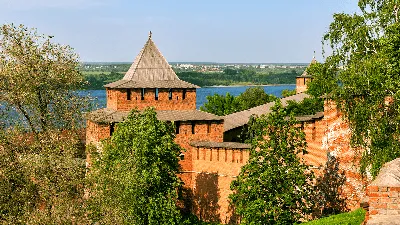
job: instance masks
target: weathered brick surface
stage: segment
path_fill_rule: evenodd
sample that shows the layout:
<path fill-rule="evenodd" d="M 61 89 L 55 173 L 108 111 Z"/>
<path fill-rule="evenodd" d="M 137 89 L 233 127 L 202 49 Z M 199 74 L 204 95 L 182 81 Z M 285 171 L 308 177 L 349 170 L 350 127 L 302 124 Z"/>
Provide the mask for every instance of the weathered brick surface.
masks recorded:
<path fill-rule="evenodd" d="M 137 108 L 139 111 L 148 107 L 153 107 L 157 110 L 196 110 L 196 89 L 186 89 L 186 96 L 183 100 L 183 89 L 172 89 L 172 98 L 170 101 L 169 96 L 168 89 L 158 89 L 158 100 L 155 99 L 155 89 L 145 89 L 144 101 L 141 98 L 141 89 L 131 89 L 130 101 L 127 98 L 127 89 L 113 89 L 107 88 L 106 92 L 107 94 L 107 108 L 108 108 L 120 111 L 128 111 Z"/>
<path fill-rule="evenodd" d="M 110 135 L 110 125 L 106 124 L 99 124 L 89 120 L 87 120 L 86 123 L 86 144 L 93 144 L 97 147 L 100 142 L 100 141 L 109 137 Z"/>
<path fill-rule="evenodd" d="M 369 218 L 373 219 L 377 216 L 388 215 L 400 215 L 400 206 L 399 187 L 387 187 L 369 186 L 367 192 L 368 199 L 369 205 Z"/>
<path fill-rule="evenodd" d="M 322 147 L 331 155 L 336 157 L 339 162 L 339 167 L 340 171 L 344 171 L 346 177 L 346 181 L 342 192 L 346 200 L 347 205 L 350 210 L 358 208 L 362 199 L 366 197 L 365 189 L 367 184 L 370 180 L 370 178 L 363 178 L 359 172 L 360 164 L 360 159 L 362 151 L 358 149 L 351 148 L 350 143 L 351 132 L 347 122 L 343 118 L 341 113 L 333 102 L 327 101 L 324 108 L 324 121 L 326 125 L 326 130 L 323 139 Z"/>
<path fill-rule="evenodd" d="M 317 167 L 321 167 L 324 166 L 327 160 L 327 150 L 322 147 L 322 143 L 326 128 L 326 122 L 321 119 L 315 119 L 317 120 L 308 121 L 303 123 L 303 130 L 305 134 L 307 145 L 307 150 L 308 154 L 302 155 L 301 156 L 309 166 L 310 165 Z"/>

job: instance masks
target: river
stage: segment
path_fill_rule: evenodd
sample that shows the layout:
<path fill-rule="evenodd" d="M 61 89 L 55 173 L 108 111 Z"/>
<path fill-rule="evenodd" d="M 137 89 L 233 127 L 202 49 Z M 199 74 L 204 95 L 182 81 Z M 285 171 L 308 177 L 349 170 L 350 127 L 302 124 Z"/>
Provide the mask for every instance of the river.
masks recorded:
<path fill-rule="evenodd" d="M 224 95 L 229 92 L 232 95 L 237 96 L 244 92 L 244 91 L 253 86 L 225 86 L 221 87 L 217 86 L 211 87 L 205 87 L 197 89 L 196 106 L 198 110 L 206 101 L 206 96 L 217 94 Z M 82 91 L 81 94 L 84 95 L 89 95 L 95 99 L 95 108 L 102 108 L 106 107 L 106 94 L 105 90 L 90 90 L 88 91 Z M 295 89 L 296 85 L 292 84 L 293 85 L 283 85 L 259 86 L 264 89 L 267 94 L 271 94 L 281 98 L 281 91 L 285 89 L 291 90 Z"/>

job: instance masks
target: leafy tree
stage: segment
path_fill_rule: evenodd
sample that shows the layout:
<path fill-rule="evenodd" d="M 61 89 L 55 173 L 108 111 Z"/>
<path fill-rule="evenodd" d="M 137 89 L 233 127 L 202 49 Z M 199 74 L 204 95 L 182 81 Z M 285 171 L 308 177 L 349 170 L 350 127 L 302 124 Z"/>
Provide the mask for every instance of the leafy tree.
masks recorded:
<path fill-rule="evenodd" d="M 240 94 L 237 98 L 237 100 L 240 105 L 240 110 L 238 111 L 245 110 L 258 106 L 266 103 L 275 101 L 278 98 L 273 95 L 270 95 L 264 92 L 266 91 L 260 87 L 252 87 L 247 89 L 246 90 L 246 91 Z"/>
<path fill-rule="evenodd" d="M 0 221 L 4 224 L 57 224 L 74 223 L 83 224 L 87 223 L 84 216 L 83 187 L 82 183 L 85 173 L 85 160 L 84 149 L 77 128 L 81 128 L 82 120 L 81 110 L 87 108 L 87 101 L 72 91 L 82 85 L 83 81 L 77 69 L 78 62 L 77 57 L 70 47 L 57 44 L 51 42 L 51 37 L 37 34 L 36 30 L 27 28 L 23 26 L 3 25 L 0 29 L 0 97 L 1 119 L 6 122 L 0 125 Z"/>
<path fill-rule="evenodd" d="M 282 97 L 288 97 L 296 94 L 296 89 L 292 90 L 284 89 L 281 93 Z"/>
<path fill-rule="evenodd" d="M 0 131 L 0 174 L 2 174 L 0 181 L 0 221 L 4 224 L 53 224 L 78 223 L 87 223 L 84 213 L 84 207 L 83 194 L 84 188 L 82 182 L 85 176 L 85 163 L 84 148 L 78 136 L 72 132 L 59 132 L 55 130 L 40 133 L 37 140 L 23 132 L 15 130 Z"/>
<path fill-rule="evenodd" d="M 247 90 L 236 97 L 230 94 L 231 93 L 226 93 L 226 96 L 215 94 L 212 96 L 207 96 L 207 102 L 199 108 L 203 111 L 209 112 L 220 116 L 227 115 L 236 112 L 244 110 L 261 105 L 266 103 L 271 102 L 277 99 L 275 96 L 267 94 L 262 88 L 258 87 L 253 87 L 246 89 Z"/>
<path fill-rule="evenodd" d="M 350 15 L 343 13 L 334 14 L 334 19 L 323 39 L 334 49 L 332 55 L 328 57 L 324 65 L 319 66 L 313 74 L 316 78 L 310 85 L 316 84 L 320 90 L 311 90 L 317 94 L 329 93 L 329 97 L 334 100 L 344 113 L 346 118 L 349 122 L 352 133 L 351 144 L 355 147 L 369 150 L 363 152 L 361 163 L 362 173 L 368 168 L 375 177 L 384 163 L 400 156 L 400 145 L 398 141 L 400 123 L 399 119 L 400 75 L 400 38 L 399 5 L 398 0 L 359 0 L 358 5 L 361 12 Z"/>
<path fill-rule="evenodd" d="M 176 176 L 179 171 L 179 156 L 181 149 L 174 141 L 174 128 L 172 124 L 157 120 L 155 109 L 147 109 L 143 112 L 132 111 L 124 122 L 118 124 L 115 131 L 110 140 L 103 142 L 104 146 L 100 154 L 92 152 L 93 164 L 89 173 L 90 179 L 94 184 L 91 190 L 92 219 L 108 225 L 112 223 L 123 224 L 179 224 L 180 218 L 180 213 L 176 206 L 177 196 L 177 191 L 182 181 Z"/>
<path fill-rule="evenodd" d="M 6 110 L 10 111 L 8 119 L 9 121 L 13 120 L 13 124 L 29 128 L 31 132 L 37 136 L 39 131 L 45 131 L 54 127 L 66 129 L 80 127 L 82 122 L 80 112 L 88 106 L 87 101 L 77 93 L 73 91 L 78 89 L 84 85 L 83 79 L 78 69 L 78 57 L 73 51 L 71 47 L 51 42 L 51 36 L 39 35 L 35 29 L 29 29 L 22 25 L 17 27 L 12 24 L 10 25 L 1 25 L 0 31 L 0 101 L 5 103 Z"/>
<path fill-rule="evenodd" d="M 324 103 L 323 99 L 311 97 L 312 98 L 306 98 L 299 102 L 294 101 L 290 100 L 287 102 L 287 106 L 285 107 L 285 111 L 287 115 L 293 114 L 294 116 L 309 115 L 313 115 L 324 110 Z"/>
<path fill-rule="evenodd" d="M 233 113 L 239 111 L 239 104 L 235 97 L 228 92 L 225 96 L 217 94 L 215 94 L 212 96 L 208 96 L 206 97 L 207 101 L 204 105 L 200 107 L 201 110 L 221 116 Z"/>
<path fill-rule="evenodd" d="M 263 115 L 255 119 L 254 126 L 249 129 L 255 128 L 250 151 L 250 156 L 247 164 L 243 166 L 237 180 L 233 181 L 231 185 L 233 192 L 230 197 L 238 215 L 241 216 L 243 224 L 292 224 L 300 219 L 305 213 L 309 213 L 310 204 L 309 204 L 312 187 L 311 182 L 313 175 L 307 166 L 300 160 L 299 154 L 306 154 L 306 146 L 305 135 L 293 117 L 286 119 L 286 114 L 280 102 L 277 102 L 271 113 L 267 115 Z"/>

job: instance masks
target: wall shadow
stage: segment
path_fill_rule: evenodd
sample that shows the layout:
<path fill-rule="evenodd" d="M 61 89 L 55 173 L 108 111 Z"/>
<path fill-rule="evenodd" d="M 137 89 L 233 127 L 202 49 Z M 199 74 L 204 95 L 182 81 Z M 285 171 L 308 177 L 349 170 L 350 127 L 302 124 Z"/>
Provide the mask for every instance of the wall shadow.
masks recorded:
<path fill-rule="evenodd" d="M 208 222 L 220 222 L 220 212 L 219 214 L 220 207 L 218 204 L 219 197 L 220 197 L 218 189 L 218 177 L 217 173 L 203 173 L 198 174 L 195 180 L 195 188 L 193 192 L 193 203 L 194 211 L 200 220 Z"/>
<path fill-rule="evenodd" d="M 314 207 L 312 215 L 315 218 L 319 218 L 327 216 L 336 214 L 347 211 L 346 200 L 342 194 L 342 188 L 346 181 L 346 177 L 344 171 L 339 171 L 339 162 L 337 158 L 333 156 L 329 155 L 325 166 L 323 172 L 323 174 L 316 179 L 316 183 L 314 187 L 315 194 L 313 198 L 313 203 Z"/>

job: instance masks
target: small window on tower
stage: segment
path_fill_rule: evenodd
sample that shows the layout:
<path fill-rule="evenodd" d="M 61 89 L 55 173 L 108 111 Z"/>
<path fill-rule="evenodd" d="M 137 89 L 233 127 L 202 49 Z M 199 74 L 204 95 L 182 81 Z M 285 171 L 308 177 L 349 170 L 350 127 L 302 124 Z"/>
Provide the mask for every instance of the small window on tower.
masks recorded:
<path fill-rule="evenodd" d="M 192 125 L 191 128 L 192 134 L 195 134 L 195 122 L 192 122 L 191 125 Z"/>
<path fill-rule="evenodd" d="M 180 128 L 180 123 L 181 122 L 177 121 L 175 123 L 175 127 L 176 131 L 175 129 L 175 134 L 179 134 Z"/>
<path fill-rule="evenodd" d="M 155 91 L 155 100 L 158 100 L 159 92 L 158 88 L 156 88 Z"/>
<path fill-rule="evenodd" d="M 207 125 L 207 133 L 211 133 L 211 122 L 208 122 Z"/>
<path fill-rule="evenodd" d="M 168 93 L 169 100 L 172 100 L 172 89 L 170 89 L 169 88 Z"/>
<path fill-rule="evenodd" d="M 183 101 L 186 97 L 186 89 L 183 89 L 182 95 L 182 99 Z"/>
<path fill-rule="evenodd" d="M 115 128 L 113 127 L 115 127 L 115 123 L 110 123 L 110 135 L 111 137 L 114 132 Z"/>
<path fill-rule="evenodd" d="M 145 93 L 145 89 L 143 88 L 142 87 L 141 94 L 141 100 L 144 100 Z"/>
<path fill-rule="evenodd" d="M 127 89 L 127 100 L 131 100 L 131 89 Z"/>

